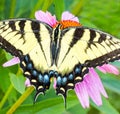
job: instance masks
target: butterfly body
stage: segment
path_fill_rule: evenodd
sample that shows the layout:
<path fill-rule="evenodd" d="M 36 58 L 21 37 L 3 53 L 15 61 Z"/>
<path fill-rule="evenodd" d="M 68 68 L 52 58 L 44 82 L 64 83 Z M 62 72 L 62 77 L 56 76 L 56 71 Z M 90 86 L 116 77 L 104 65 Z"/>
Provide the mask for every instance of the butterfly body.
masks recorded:
<path fill-rule="evenodd" d="M 86 73 L 88 73 L 90 67 L 94 67 L 99 66 L 105 63 L 111 62 L 120 58 L 120 40 L 115 38 L 112 36 L 104 32 L 89 28 L 80 25 L 72 26 L 64 26 L 60 23 L 53 27 L 45 23 L 36 20 L 26 19 L 11 19 L 13 20 L 0 21 L 0 46 L 7 51 L 11 53 L 11 54 L 20 58 L 20 65 L 23 70 L 24 75 L 29 79 L 31 84 L 35 87 L 37 92 L 35 98 L 35 100 L 40 93 L 44 93 L 49 87 L 51 82 L 50 81 L 53 76 L 56 80 L 56 94 L 62 94 L 66 99 L 66 94 L 68 89 L 74 89 L 75 84 L 83 80 Z"/>

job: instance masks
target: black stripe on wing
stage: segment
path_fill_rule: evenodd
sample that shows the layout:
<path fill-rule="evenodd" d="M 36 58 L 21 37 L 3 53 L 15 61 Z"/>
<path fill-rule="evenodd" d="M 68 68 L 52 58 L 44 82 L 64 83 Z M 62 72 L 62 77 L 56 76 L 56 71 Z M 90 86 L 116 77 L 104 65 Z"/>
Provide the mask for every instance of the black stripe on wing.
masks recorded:
<path fill-rule="evenodd" d="M 92 60 L 86 60 L 84 64 L 85 67 L 93 67 L 100 66 L 106 63 L 116 61 L 114 60 L 119 60 L 120 58 L 120 48 L 118 49 L 117 49 L 109 53 L 104 55 Z"/>
<path fill-rule="evenodd" d="M 101 34 L 99 39 L 98 40 L 99 43 L 101 43 L 106 40 L 106 34 Z"/>
<path fill-rule="evenodd" d="M 40 29 L 40 24 L 37 23 L 39 22 L 32 21 L 31 24 L 31 29 L 32 29 L 34 34 L 37 39 L 37 40 L 39 43 L 41 49 L 46 61 L 47 61 L 47 58 L 46 58 L 44 50 L 42 45 L 41 42 Z"/>
<path fill-rule="evenodd" d="M 23 38 L 24 40 L 25 29 L 24 31 L 26 20 L 23 20 L 19 22 L 20 32 L 19 30 L 18 35 L 20 33 L 21 34 L 21 38 Z M 24 41 L 25 44 L 25 39 Z"/>
<path fill-rule="evenodd" d="M 18 50 L 12 45 L 1 36 L 0 37 L 0 47 L 2 47 L 4 49 L 8 52 L 15 56 L 19 57 L 19 58 L 23 55 L 21 50 Z"/>
<path fill-rule="evenodd" d="M 16 30 L 15 21 L 10 21 L 9 23 L 9 27 L 13 30 L 11 31 L 15 31 Z"/>
<path fill-rule="evenodd" d="M 73 37 L 71 42 L 70 43 L 69 47 L 61 63 L 61 65 L 63 61 L 64 63 L 64 61 L 66 57 L 69 53 L 72 48 L 73 46 L 74 48 L 74 46 L 81 38 L 84 34 L 84 29 L 80 28 L 76 28 L 75 33 L 74 31 Z M 63 30 L 60 37 L 61 37 L 60 40 L 60 44 L 58 45 L 60 45 L 59 50 L 60 52 L 60 48 L 62 48 L 61 45 L 61 41 L 63 36 L 64 38 L 64 36 L 68 31 L 69 33 L 69 28 L 64 30 Z M 57 57 L 58 56 L 59 58 L 59 53 L 59 51 Z M 68 37 L 72 37 L 72 36 L 68 36 Z"/>
<path fill-rule="evenodd" d="M 9 34 L 13 32 L 17 32 L 13 35 L 15 36 L 18 35 L 22 35 L 17 37 L 19 37 L 18 41 L 20 39 L 23 39 L 24 43 L 23 41 L 23 46 L 25 42 L 26 44 L 25 36 L 24 38 L 25 34 L 25 33 L 32 32 L 35 36 L 35 37 L 38 41 L 40 45 L 40 47 L 43 52 L 44 55 L 44 53 L 41 42 L 40 31 L 40 25 L 41 23 L 45 25 L 45 26 L 48 30 L 50 32 L 51 27 L 45 23 L 40 22 L 40 21 L 29 19 L 11 19 L 9 20 L 5 20 L 0 22 L 0 29 L 1 33 L 0 38 L 0 46 L 5 49 L 13 55 L 16 55 L 14 56 L 19 55 L 15 53 L 18 52 L 15 50 L 19 50 L 15 48 L 15 46 L 10 43 L 8 39 L 7 41 L 4 37 L 7 35 L 8 38 L 9 36 Z M 28 25 L 32 27 L 30 28 L 27 29 L 29 30 L 25 30 L 26 25 L 27 27 L 26 22 L 30 22 L 28 23 L 32 25 Z M 5 35 L 2 35 L 2 33 L 5 33 Z M 11 39 L 10 37 L 9 39 Z M 8 30 L 10 31 L 7 31 Z"/>
<path fill-rule="evenodd" d="M 7 20 L 1 21 L 0 27 L 1 33 L 1 34 L 6 32 L 7 34 L 5 35 L 8 35 L 13 32 L 16 31 L 17 33 L 16 32 L 15 36 L 19 34 L 21 34 L 21 39 L 22 37 L 24 41 L 24 35 L 25 31 L 24 33 L 24 28 L 26 20 L 24 19 L 10 19 L 12 20 Z M 1 47 L 7 51 L 8 52 L 15 56 L 20 57 L 23 55 L 22 51 L 18 49 L 15 49 L 17 48 L 13 45 L 1 35 L 0 36 L 0 47 Z M 16 28 L 16 24 L 15 26 L 16 22 L 19 22 L 19 26 L 20 30 L 17 30 Z M 8 33 L 7 30 L 9 29 L 11 29 Z"/>
<path fill-rule="evenodd" d="M 96 46 L 93 42 L 96 36 L 96 32 L 93 30 L 89 30 L 90 34 L 90 38 L 88 42 L 88 48 L 91 48 L 91 44 L 92 45 Z"/>
<path fill-rule="evenodd" d="M 42 44 L 41 41 L 43 41 L 41 39 L 43 39 L 41 38 L 41 33 L 40 32 L 44 32 L 44 31 L 41 31 L 41 26 L 40 26 L 40 23 L 38 21 L 33 21 L 31 22 L 31 28 L 33 30 L 33 32 L 39 44 L 40 47 L 41 49 L 43 54 L 46 61 L 47 61 L 47 56 L 45 55 L 45 50 L 43 49 L 43 45 Z M 52 28 L 50 28 L 50 26 L 45 26 L 48 31 L 49 32 L 50 36 L 52 35 Z M 46 37 L 46 36 L 43 36 Z M 52 39 L 49 39 L 52 40 Z M 52 38 L 50 37 L 50 38 Z M 51 60 L 52 61 L 52 60 Z M 51 63 L 52 63 L 52 62 Z"/>

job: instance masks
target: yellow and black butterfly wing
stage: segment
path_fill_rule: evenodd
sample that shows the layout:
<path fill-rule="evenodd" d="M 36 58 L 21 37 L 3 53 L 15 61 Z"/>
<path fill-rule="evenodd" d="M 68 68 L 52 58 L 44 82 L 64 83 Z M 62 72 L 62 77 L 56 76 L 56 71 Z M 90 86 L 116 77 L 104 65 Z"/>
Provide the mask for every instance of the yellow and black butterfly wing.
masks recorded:
<path fill-rule="evenodd" d="M 66 96 L 66 91 L 69 89 L 73 89 L 75 84 L 78 82 L 82 81 L 82 80 L 84 76 L 88 71 L 88 68 L 93 67 L 99 66 L 105 63 L 111 62 L 120 58 L 120 40 L 108 34 L 98 30 L 85 27 L 70 27 L 61 31 L 60 40 L 60 46 L 59 53 L 58 53 L 56 65 L 57 65 L 59 72 L 63 73 L 62 81 L 63 80 L 65 80 L 64 78 L 66 78 L 66 82 L 65 84 L 57 85 L 57 93 L 60 93 Z M 59 83 L 59 79 L 57 79 L 58 81 Z"/>
<path fill-rule="evenodd" d="M 49 88 L 50 83 L 50 79 L 48 79 L 48 74 L 44 74 L 42 73 L 47 72 L 52 63 L 52 61 L 50 51 L 50 46 L 52 29 L 50 26 L 44 23 L 40 22 L 36 20 L 24 19 L 13 19 L 11 20 L 1 21 L 0 24 L 0 46 L 13 55 L 16 56 L 20 58 L 20 65 L 22 68 L 26 77 L 30 79 L 31 84 L 35 86 L 37 90 L 38 94 L 40 92 L 44 92 L 45 90 L 45 89 Z M 47 80 L 46 84 L 43 84 L 43 80 Z M 45 79 L 44 78 L 45 75 Z"/>
<path fill-rule="evenodd" d="M 113 61 L 119 59 L 120 55 L 120 40 L 116 38 L 111 35 L 98 30 L 92 29 L 85 27 L 77 27 L 75 28 L 70 28 L 64 29 L 61 33 L 62 38 L 61 39 L 61 44 L 57 60 L 57 65 L 59 69 L 63 71 L 62 67 L 63 69 L 66 65 L 70 71 L 71 70 L 72 70 L 74 66 L 69 64 L 78 64 L 76 63 L 86 64 L 91 61 L 98 59 L 100 61 L 97 61 L 91 65 L 91 67 L 95 67 L 99 65 Z M 71 60 L 74 58 L 74 61 Z M 89 66 L 90 68 L 90 64 L 88 64 Z M 68 58 L 70 59 L 67 59 Z"/>

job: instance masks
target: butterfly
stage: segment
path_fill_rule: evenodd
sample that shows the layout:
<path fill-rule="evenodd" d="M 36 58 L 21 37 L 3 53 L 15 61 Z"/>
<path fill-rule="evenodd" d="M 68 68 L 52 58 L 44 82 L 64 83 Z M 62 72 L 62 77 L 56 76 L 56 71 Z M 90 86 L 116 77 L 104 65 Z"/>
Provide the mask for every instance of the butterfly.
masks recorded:
<path fill-rule="evenodd" d="M 52 27 L 46 23 L 37 20 L 29 19 L 13 19 L 0 22 L 0 47 L 4 49 L 10 53 L 14 56 L 19 57 L 20 61 L 20 67 L 22 68 L 24 76 L 28 78 L 31 84 L 36 88 L 35 102 L 39 94 L 43 93 L 50 88 L 51 81 L 52 77 L 56 79 L 56 94 L 63 94 L 65 101 L 67 96 L 67 91 L 70 89 L 74 89 L 76 83 L 81 82 L 84 78 L 85 74 L 89 72 L 89 68 L 92 67 L 100 66 L 106 63 L 111 62 L 120 58 L 120 40 L 111 35 L 101 31 L 83 26 L 68 26 L 64 28 L 63 27 L 62 23 L 58 23 L 55 27 Z"/>

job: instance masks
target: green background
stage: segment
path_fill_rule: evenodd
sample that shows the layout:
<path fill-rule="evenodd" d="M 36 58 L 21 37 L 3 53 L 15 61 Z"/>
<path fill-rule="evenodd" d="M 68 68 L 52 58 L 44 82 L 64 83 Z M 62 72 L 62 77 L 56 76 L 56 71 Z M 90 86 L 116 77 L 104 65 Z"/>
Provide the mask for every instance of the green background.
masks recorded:
<path fill-rule="evenodd" d="M 0 104 L 0 114 L 4 114 L 10 110 L 12 106 L 14 110 L 17 102 L 17 109 L 12 113 L 17 114 L 70 114 L 119 114 L 120 112 L 120 76 L 116 76 L 111 74 L 104 74 L 97 70 L 101 78 L 104 85 L 109 96 L 109 99 L 107 99 L 103 98 L 103 104 L 101 107 L 97 107 L 91 100 L 90 104 L 91 102 L 90 108 L 87 109 L 83 109 L 76 96 L 74 92 L 75 91 L 69 91 L 68 95 L 67 104 L 67 109 L 64 108 L 64 104 L 63 100 L 61 96 L 56 96 L 52 86 L 45 96 L 44 95 L 40 95 L 38 99 L 36 104 L 33 104 L 33 99 L 35 92 L 36 91 L 30 92 L 31 88 L 26 89 L 24 85 L 25 78 L 24 77 L 20 69 L 19 65 L 12 66 L 7 68 L 3 68 L 2 65 L 3 63 L 11 58 L 11 55 L 5 52 L 4 50 L 0 49 Z M 120 38 L 120 0 L 65 0 L 0 0 L 0 20 L 2 20 L 12 18 L 35 18 L 34 15 L 35 11 L 40 10 L 46 11 L 47 10 L 52 13 L 56 15 L 58 20 L 60 20 L 61 15 L 63 11 L 67 10 L 79 17 L 80 22 L 85 26 L 96 28 L 111 34 L 119 38 Z M 113 64 L 117 66 L 120 70 L 120 66 L 119 62 L 114 62 Z M 20 101 L 18 99 L 21 97 Z M 20 104 L 21 100 L 22 104 Z"/>

